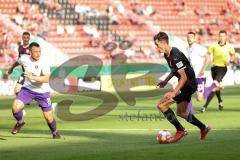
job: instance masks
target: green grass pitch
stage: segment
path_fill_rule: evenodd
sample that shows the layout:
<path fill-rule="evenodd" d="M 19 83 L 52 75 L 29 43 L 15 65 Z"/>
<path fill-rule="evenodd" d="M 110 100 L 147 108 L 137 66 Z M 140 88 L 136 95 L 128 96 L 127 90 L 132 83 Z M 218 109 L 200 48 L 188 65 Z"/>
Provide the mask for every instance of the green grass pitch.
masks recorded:
<path fill-rule="evenodd" d="M 27 113 L 25 117 L 26 124 L 20 133 L 16 135 L 11 135 L 10 131 L 15 123 L 11 113 L 11 105 L 14 98 L 0 98 L 0 160 L 17 160 L 21 159 L 28 160 L 40 160 L 44 159 L 51 160 L 74 160 L 78 159 L 87 160 L 113 160 L 125 160 L 129 159 L 144 160 L 170 159 L 185 160 L 192 159 L 196 160 L 221 159 L 232 160 L 239 159 L 240 155 L 240 93 L 239 86 L 226 87 L 222 93 L 225 108 L 223 112 L 218 111 L 216 96 L 209 106 L 207 112 L 202 114 L 197 112 L 204 102 L 196 102 L 195 97 L 193 102 L 197 117 L 204 122 L 210 125 L 213 129 L 204 141 L 199 141 L 199 130 L 195 127 L 190 125 L 183 120 L 179 118 L 181 122 L 189 131 L 189 135 L 183 138 L 180 142 L 175 144 L 161 145 L 157 143 L 156 136 L 159 129 L 170 129 L 172 134 L 175 132 L 173 127 L 166 119 L 160 118 L 150 118 L 150 115 L 162 116 L 156 108 L 157 101 L 163 96 L 148 98 L 138 98 L 136 106 L 129 106 L 125 103 L 120 101 L 117 108 L 111 112 L 98 118 L 87 121 L 63 121 L 57 118 L 57 125 L 63 139 L 58 140 L 53 140 L 49 130 L 44 120 L 40 109 L 33 103 L 25 109 Z M 86 112 L 101 102 L 88 97 L 66 96 L 51 97 L 53 102 L 58 102 L 63 99 L 72 99 L 74 102 L 70 112 L 77 113 Z"/>

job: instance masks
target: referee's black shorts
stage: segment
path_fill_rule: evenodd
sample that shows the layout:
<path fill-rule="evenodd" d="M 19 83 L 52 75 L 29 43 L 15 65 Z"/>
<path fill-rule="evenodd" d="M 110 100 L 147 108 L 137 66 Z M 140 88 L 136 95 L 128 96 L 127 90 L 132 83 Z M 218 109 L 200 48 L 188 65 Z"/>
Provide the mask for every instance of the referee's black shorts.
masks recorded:
<path fill-rule="evenodd" d="M 24 74 L 21 74 L 21 75 L 17 81 L 17 83 L 23 85 L 24 84 L 25 78 Z"/>
<path fill-rule="evenodd" d="M 225 67 L 215 66 L 211 68 L 211 72 L 213 80 L 218 80 L 216 81 L 221 82 L 225 75 L 227 71 L 227 67 Z"/>
<path fill-rule="evenodd" d="M 193 94 L 195 93 L 197 89 L 197 85 L 185 85 L 180 91 L 180 93 L 173 98 L 176 102 L 177 104 L 183 101 L 185 101 L 190 102 L 191 100 L 192 93 Z"/>

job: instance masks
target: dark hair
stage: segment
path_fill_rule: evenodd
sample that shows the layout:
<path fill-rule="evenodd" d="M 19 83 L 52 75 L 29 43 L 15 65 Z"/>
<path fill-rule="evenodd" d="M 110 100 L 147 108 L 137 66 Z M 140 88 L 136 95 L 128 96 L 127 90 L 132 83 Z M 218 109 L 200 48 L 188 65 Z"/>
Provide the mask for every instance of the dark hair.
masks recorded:
<path fill-rule="evenodd" d="M 40 45 L 38 43 L 34 42 L 32 42 L 29 46 L 30 51 L 32 48 L 33 47 L 40 47 Z"/>
<path fill-rule="evenodd" d="M 158 40 L 159 41 L 165 40 L 168 44 L 169 42 L 168 35 L 164 32 L 159 32 L 158 34 L 154 36 L 154 41 Z"/>
<path fill-rule="evenodd" d="M 192 31 L 188 32 L 188 34 L 192 34 L 192 35 L 196 36 L 196 33 Z"/>
<path fill-rule="evenodd" d="M 222 33 L 227 34 L 226 30 L 220 30 L 219 33 L 220 35 Z"/>
<path fill-rule="evenodd" d="M 22 36 L 23 35 L 27 35 L 30 36 L 30 33 L 28 32 L 23 32 Z"/>

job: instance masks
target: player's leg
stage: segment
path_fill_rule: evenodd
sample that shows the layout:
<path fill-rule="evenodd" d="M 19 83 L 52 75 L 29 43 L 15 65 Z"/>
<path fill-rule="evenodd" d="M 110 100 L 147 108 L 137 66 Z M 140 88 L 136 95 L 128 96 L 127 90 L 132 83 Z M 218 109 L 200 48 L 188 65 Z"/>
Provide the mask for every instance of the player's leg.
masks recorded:
<path fill-rule="evenodd" d="M 215 92 L 211 91 L 217 86 L 215 82 L 213 83 L 212 84 L 212 85 L 206 89 L 205 88 L 204 97 L 207 98 L 205 103 L 203 107 L 202 107 L 200 111 L 202 112 L 206 112 L 205 111 L 207 108 L 209 104 L 213 98 L 215 94 Z M 216 67 L 212 67 L 211 70 L 212 79 L 215 80 L 216 77 L 218 73 L 217 74 L 217 69 Z"/>
<path fill-rule="evenodd" d="M 197 86 L 196 97 L 197 101 L 203 101 L 204 99 L 204 95 L 203 95 L 205 87 L 206 81 L 206 77 L 199 77 L 201 78 L 197 78 Z M 191 100 L 188 104 L 188 109 L 189 113 L 192 113 L 193 115 L 193 107 L 192 102 Z"/>
<path fill-rule="evenodd" d="M 25 124 L 24 120 L 23 119 L 23 111 L 22 111 L 24 107 L 25 104 L 30 103 L 31 100 L 33 99 L 34 95 L 28 90 L 24 88 L 21 88 L 21 89 L 19 93 L 16 98 L 16 99 L 13 103 L 12 107 L 12 111 L 13 115 L 17 121 L 16 125 L 14 126 L 12 130 L 12 134 L 16 134 L 16 133 L 20 132 L 21 127 Z"/>
<path fill-rule="evenodd" d="M 14 92 L 16 96 L 17 96 L 21 89 L 23 84 L 24 84 L 25 79 L 24 74 L 22 74 L 17 81 L 17 82 L 14 88 Z M 23 108 L 22 113 L 23 111 L 23 117 L 26 113 L 26 112 Z M 30 104 L 25 104 L 28 105 Z"/>
<path fill-rule="evenodd" d="M 188 111 L 189 113 L 193 113 L 193 105 L 191 100 L 188 104 Z"/>
<path fill-rule="evenodd" d="M 196 126 L 201 130 L 205 129 L 207 127 L 195 117 L 194 114 L 190 113 L 189 114 L 187 107 L 188 103 L 187 101 L 183 101 L 177 104 L 177 115 L 183 118 L 188 122 Z"/>
<path fill-rule="evenodd" d="M 205 137 L 210 130 L 210 127 L 209 127 L 201 122 L 201 121 L 196 118 L 194 114 L 188 112 L 188 103 L 190 102 L 186 101 L 183 101 L 177 104 L 177 115 L 183 118 L 188 122 L 197 127 L 200 129 L 200 138 L 201 140 L 205 139 Z"/>
<path fill-rule="evenodd" d="M 214 91 L 213 93 L 212 91 L 209 96 L 208 96 L 206 101 L 204 105 L 203 106 L 200 111 L 203 112 L 205 112 L 209 104 L 215 95 Z"/>
<path fill-rule="evenodd" d="M 169 107 L 172 103 L 176 102 L 172 99 L 169 99 L 165 97 L 165 98 L 160 101 L 158 105 L 159 110 L 163 113 L 167 120 L 175 126 L 176 130 L 177 130 L 175 135 L 169 140 L 169 143 L 174 143 L 180 140 L 183 136 L 187 135 L 187 131 L 185 131 L 185 129 L 180 123 L 176 117 L 174 113 L 170 107 Z"/>
<path fill-rule="evenodd" d="M 205 100 L 212 92 L 215 92 L 220 89 L 220 86 L 219 81 L 218 83 L 215 79 L 210 86 L 206 88 L 205 89 L 203 95 Z"/>
<path fill-rule="evenodd" d="M 15 99 L 12 106 L 12 112 L 14 117 L 17 121 L 19 123 L 23 123 L 23 116 L 22 109 L 24 108 L 24 104 L 21 100 L 17 99 Z"/>
<path fill-rule="evenodd" d="M 221 97 L 221 91 L 219 90 L 215 92 L 218 100 L 218 105 L 219 103 L 218 107 L 219 105 L 219 110 L 222 111 L 223 109 L 223 101 Z"/>
<path fill-rule="evenodd" d="M 194 93 L 196 93 L 196 97 L 197 101 L 203 101 L 204 99 L 204 94 L 206 81 L 206 77 L 199 77 L 201 78 L 197 78 L 197 85 L 198 83 L 197 87 L 197 91 Z"/>
<path fill-rule="evenodd" d="M 177 119 L 174 112 L 173 111 L 170 107 L 170 105 L 174 103 L 174 100 L 166 98 L 165 96 L 158 104 L 157 108 L 158 106 L 158 108 L 163 114 L 169 122 L 175 126 L 176 130 L 180 131 L 184 131 L 185 130 L 184 128 Z"/>
<path fill-rule="evenodd" d="M 44 117 L 50 129 L 54 139 L 59 139 L 60 137 L 59 132 L 57 130 L 56 125 L 56 121 L 53 116 L 52 111 L 50 95 L 49 93 L 37 93 L 37 95 L 35 99 L 37 102 L 39 106 L 42 109 Z"/>
<path fill-rule="evenodd" d="M 200 92 L 196 91 L 196 97 L 197 101 L 199 101 L 200 102 L 204 100 L 204 97 L 202 92 Z"/>
<path fill-rule="evenodd" d="M 216 77 L 216 79 L 219 83 L 223 81 L 222 80 L 226 74 L 227 70 L 227 67 L 222 67 L 218 69 L 218 73 Z M 215 92 L 218 100 L 219 108 L 220 111 L 223 110 L 223 102 L 221 96 L 221 92 L 222 91 L 218 90 Z"/>
<path fill-rule="evenodd" d="M 56 124 L 56 120 L 53 118 L 52 111 L 43 111 L 43 114 L 46 121 L 50 129 L 54 139 L 59 139 L 60 137 L 60 135 L 58 131 L 57 132 Z"/>

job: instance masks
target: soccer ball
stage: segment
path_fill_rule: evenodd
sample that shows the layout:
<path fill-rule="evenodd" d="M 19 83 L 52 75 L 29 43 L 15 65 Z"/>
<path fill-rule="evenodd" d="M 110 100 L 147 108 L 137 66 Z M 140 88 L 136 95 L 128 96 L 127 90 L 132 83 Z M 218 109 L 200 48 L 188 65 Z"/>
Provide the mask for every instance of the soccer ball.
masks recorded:
<path fill-rule="evenodd" d="M 172 136 L 170 132 L 169 131 L 165 129 L 166 130 L 160 130 L 157 135 L 157 140 L 159 144 L 167 144 Z"/>

